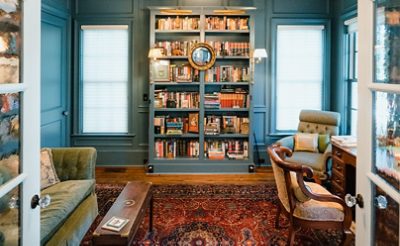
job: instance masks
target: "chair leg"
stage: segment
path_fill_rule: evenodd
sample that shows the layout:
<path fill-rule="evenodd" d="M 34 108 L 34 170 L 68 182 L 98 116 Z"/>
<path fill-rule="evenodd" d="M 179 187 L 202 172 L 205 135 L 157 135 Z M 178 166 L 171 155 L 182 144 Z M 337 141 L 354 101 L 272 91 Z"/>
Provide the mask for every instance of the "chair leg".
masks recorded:
<path fill-rule="evenodd" d="M 279 203 L 278 208 L 275 220 L 275 228 L 280 228 L 279 222 L 280 216 L 282 209 L 281 205 Z"/>
<path fill-rule="evenodd" d="M 348 230 L 344 230 L 342 240 L 342 244 L 343 246 L 347 246 L 350 245 L 353 238 L 354 237 L 352 232 L 351 231 L 347 229 Z"/>
<path fill-rule="evenodd" d="M 294 242 L 296 231 L 292 223 L 290 223 L 289 229 L 289 233 L 288 238 L 287 245 L 290 246 L 294 245 Z"/>

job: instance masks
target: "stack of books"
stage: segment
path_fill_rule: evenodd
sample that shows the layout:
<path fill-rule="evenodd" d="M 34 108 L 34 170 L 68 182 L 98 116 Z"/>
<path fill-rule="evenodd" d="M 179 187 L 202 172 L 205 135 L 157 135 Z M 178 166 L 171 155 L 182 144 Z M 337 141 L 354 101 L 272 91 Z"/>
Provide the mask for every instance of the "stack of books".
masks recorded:
<path fill-rule="evenodd" d="M 331 141 L 334 142 L 343 147 L 347 147 L 349 148 L 353 147 L 357 147 L 357 138 L 354 136 L 347 135 L 345 136 L 331 136 Z"/>
<path fill-rule="evenodd" d="M 204 105 L 206 109 L 218 109 L 220 108 L 220 104 L 219 95 L 218 93 L 213 93 L 211 94 L 205 94 L 204 99 L 205 100 Z"/>

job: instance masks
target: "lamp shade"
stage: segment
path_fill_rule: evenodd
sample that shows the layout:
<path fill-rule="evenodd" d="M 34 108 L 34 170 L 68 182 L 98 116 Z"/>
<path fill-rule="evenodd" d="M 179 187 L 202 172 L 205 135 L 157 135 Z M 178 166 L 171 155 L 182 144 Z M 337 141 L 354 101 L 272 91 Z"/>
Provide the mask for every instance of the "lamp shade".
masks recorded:
<path fill-rule="evenodd" d="M 267 49 L 261 48 L 263 49 L 255 49 L 253 54 L 253 58 L 259 59 L 263 58 L 267 58 L 268 56 L 266 50 Z"/>
<path fill-rule="evenodd" d="M 148 57 L 148 58 L 155 59 L 159 58 L 163 56 L 163 49 L 161 48 L 152 48 L 149 50 Z"/>

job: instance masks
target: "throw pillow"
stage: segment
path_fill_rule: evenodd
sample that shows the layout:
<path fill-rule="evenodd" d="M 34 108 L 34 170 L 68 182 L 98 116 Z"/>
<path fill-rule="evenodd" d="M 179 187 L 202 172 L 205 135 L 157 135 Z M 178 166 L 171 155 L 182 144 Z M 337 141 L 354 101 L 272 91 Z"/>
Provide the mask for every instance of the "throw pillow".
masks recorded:
<path fill-rule="evenodd" d="M 294 147 L 294 151 L 303 151 L 314 152 L 318 152 L 318 135 L 317 133 L 313 134 L 307 133 L 296 133 L 294 137 L 295 146 Z"/>
<path fill-rule="evenodd" d="M 320 153 L 326 152 L 325 151 L 328 146 L 330 142 L 330 136 L 326 134 L 322 134 L 318 136 L 318 148 Z"/>
<path fill-rule="evenodd" d="M 52 156 L 51 149 L 47 148 L 45 148 L 41 150 L 41 156 L 40 160 L 41 164 L 41 190 L 42 190 L 50 186 L 60 182 L 55 169 Z"/>

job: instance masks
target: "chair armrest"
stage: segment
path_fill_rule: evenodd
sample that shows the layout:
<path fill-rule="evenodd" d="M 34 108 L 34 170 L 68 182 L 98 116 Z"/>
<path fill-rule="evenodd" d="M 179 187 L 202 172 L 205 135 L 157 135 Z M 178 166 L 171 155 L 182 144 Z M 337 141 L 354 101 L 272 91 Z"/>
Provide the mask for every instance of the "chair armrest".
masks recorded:
<path fill-rule="evenodd" d="M 289 136 L 285 137 L 277 141 L 276 144 L 289 148 L 291 150 L 293 150 L 294 146 L 294 140 L 293 136 Z"/>
<path fill-rule="evenodd" d="M 97 152 L 95 148 L 87 147 L 69 147 L 67 148 L 51 148 L 52 152 L 54 165 L 58 176 L 61 181 L 70 180 L 95 179 L 95 167 L 97 155 Z"/>

